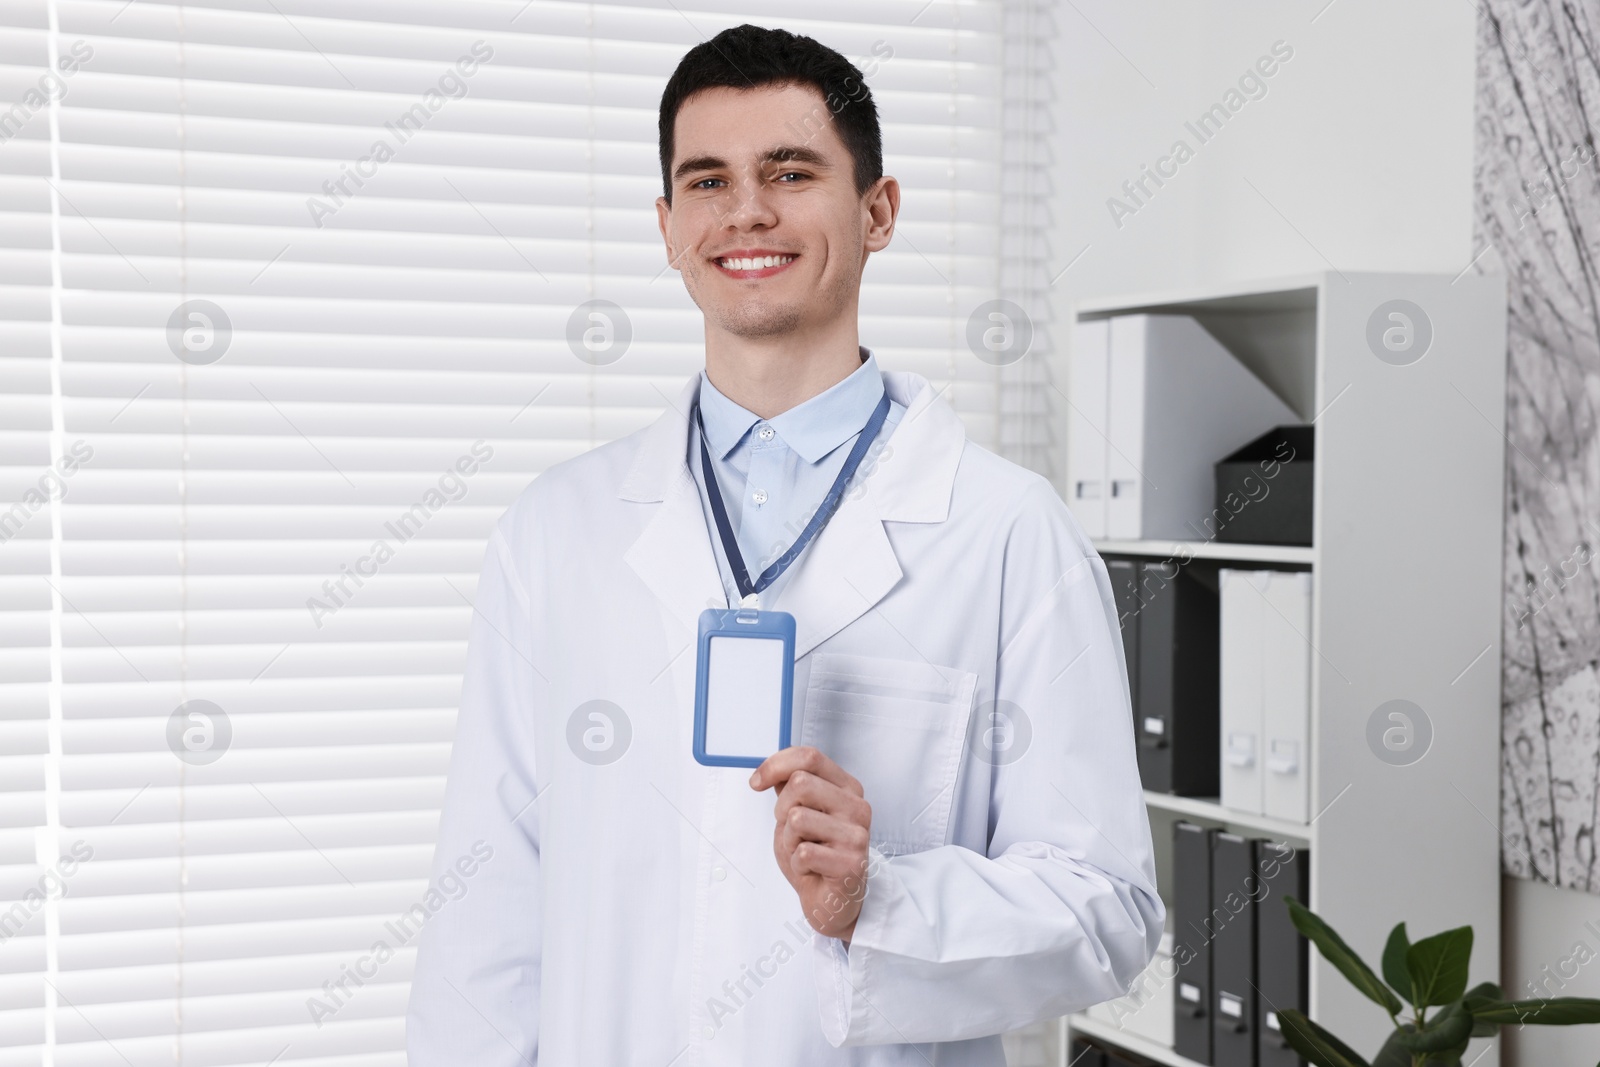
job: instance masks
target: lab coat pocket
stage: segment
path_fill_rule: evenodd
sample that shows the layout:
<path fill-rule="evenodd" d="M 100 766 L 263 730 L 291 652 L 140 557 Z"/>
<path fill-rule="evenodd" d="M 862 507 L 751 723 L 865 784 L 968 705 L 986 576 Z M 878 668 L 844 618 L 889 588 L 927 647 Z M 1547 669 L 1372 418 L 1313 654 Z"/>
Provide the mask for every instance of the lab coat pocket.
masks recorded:
<path fill-rule="evenodd" d="M 946 843 L 962 752 L 978 678 L 975 673 L 927 663 L 848 654 L 813 652 L 800 743 L 816 747 L 861 782 L 872 811 L 871 842 L 885 856 L 931 849 Z"/>

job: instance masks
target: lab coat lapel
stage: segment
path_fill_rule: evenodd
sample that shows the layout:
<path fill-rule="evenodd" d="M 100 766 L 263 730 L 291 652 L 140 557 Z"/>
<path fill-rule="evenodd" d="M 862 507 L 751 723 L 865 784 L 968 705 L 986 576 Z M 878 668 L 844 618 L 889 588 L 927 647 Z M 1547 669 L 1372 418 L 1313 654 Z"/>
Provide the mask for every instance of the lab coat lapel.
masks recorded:
<path fill-rule="evenodd" d="M 842 503 L 826 526 L 795 564 L 795 572 L 772 607 L 790 612 L 796 618 L 796 654 L 797 659 L 874 607 L 904 575 L 873 502 L 867 493 Z"/>
<path fill-rule="evenodd" d="M 795 614 L 797 624 L 796 657 L 801 657 L 876 607 L 905 575 L 884 525 L 885 521 L 938 522 L 946 519 L 965 432 L 959 419 L 923 376 L 904 372 L 884 373 L 885 386 L 892 399 L 907 409 L 875 460 L 867 460 L 856 477 L 860 490 L 849 493 L 823 531 L 795 565 L 797 570 L 774 606 Z"/>
<path fill-rule="evenodd" d="M 708 607 L 725 606 L 725 595 L 710 543 L 698 489 L 684 459 L 688 438 L 688 414 L 698 392 L 698 376 L 686 385 L 676 401 L 647 429 L 619 495 L 628 500 L 660 504 L 623 558 L 673 617 L 696 631 L 700 613 Z"/>
<path fill-rule="evenodd" d="M 798 559 L 775 607 L 795 614 L 797 659 L 874 608 L 905 574 L 884 527 L 885 521 L 940 522 L 948 516 L 956 470 L 965 441 L 964 427 L 952 409 L 922 375 L 888 371 L 883 377 L 890 397 L 907 408 L 877 459 L 866 461 L 856 479 L 861 491 L 851 491 L 813 543 Z M 723 604 L 724 595 L 697 487 L 685 462 L 689 413 L 698 391 L 698 375 L 686 384 L 675 403 L 646 431 L 620 493 L 624 499 L 661 504 L 626 554 L 626 561 L 674 617 L 693 629 L 702 609 Z"/>

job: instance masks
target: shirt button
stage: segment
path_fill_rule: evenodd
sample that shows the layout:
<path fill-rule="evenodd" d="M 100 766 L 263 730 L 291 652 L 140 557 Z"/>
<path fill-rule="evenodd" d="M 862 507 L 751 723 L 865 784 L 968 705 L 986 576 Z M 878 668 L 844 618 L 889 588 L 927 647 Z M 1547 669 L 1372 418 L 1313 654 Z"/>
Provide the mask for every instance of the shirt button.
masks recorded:
<path fill-rule="evenodd" d="M 714 1038 L 716 1031 L 712 1026 L 707 1025 L 703 1027 L 703 1037 L 708 1040 Z"/>
<path fill-rule="evenodd" d="M 774 428 L 767 426 L 762 426 L 757 433 L 760 439 L 764 441 L 771 440 L 775 434 Z"/>
<path fill-rule="evenodd" d="M 726 872 L 724 868 L 720 866 L 717 866 L 712 869 L 711 874 L 713 880 L 718 881 L 726 880 Z"/>
<path fill-rule="evenodd" d="M 761 489 L 753 490 L 752 497 L 753 502 L 758 506 L 763 504 L 768 500 L 768 495 L 766 491 Z"/>

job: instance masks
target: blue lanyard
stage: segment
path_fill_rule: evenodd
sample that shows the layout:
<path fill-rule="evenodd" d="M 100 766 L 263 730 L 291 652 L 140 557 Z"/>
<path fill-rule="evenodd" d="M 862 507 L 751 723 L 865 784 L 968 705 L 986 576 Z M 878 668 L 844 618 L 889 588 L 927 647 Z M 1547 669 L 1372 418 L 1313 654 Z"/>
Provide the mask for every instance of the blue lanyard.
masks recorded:
<path fill-rule="evenodd" d="M 859 466 L 868 448 L 879 432 L 890 410 L 890 398 L 886 390 L 872 415 L 861 432 L 832 486 L 817 510 L 792 546 L 752 583 L 731 527 L 705 442 L 705 432 L 698 402 L 695 406 L 695 417 L 699 427 L 702 468 L 710 504 L 727 559 L 742 599 L 763 591 L 775 581 L 801 553 L 808 543 L 818 534 L 842 501 L 846 485 Z"/>

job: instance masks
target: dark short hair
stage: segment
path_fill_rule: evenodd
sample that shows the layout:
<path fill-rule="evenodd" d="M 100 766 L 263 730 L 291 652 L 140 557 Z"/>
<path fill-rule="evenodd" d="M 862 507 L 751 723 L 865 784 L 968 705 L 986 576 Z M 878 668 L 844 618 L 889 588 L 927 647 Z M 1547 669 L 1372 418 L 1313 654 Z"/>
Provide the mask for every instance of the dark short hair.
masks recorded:
<path fill-rule="evenodd" d="M 725 30 L 688 51 L 670 77 L 661 98 L 659 117 L 659 146 L 664 194 L 670 204 L 672 196 L 671 168 L 673 159 L 675 118 L 686 100 L 699 91 L 714 88 L 754 89 L 771 85 L 791 84 L 814 87 L 822 97 L 838 135 L 852 157 L 857 194 L 863 194 L 883 175 L 881 133 L 875 105 L 862 72 L 841 54 L 811 38 L 784 31 L 745 24 Z"/>

